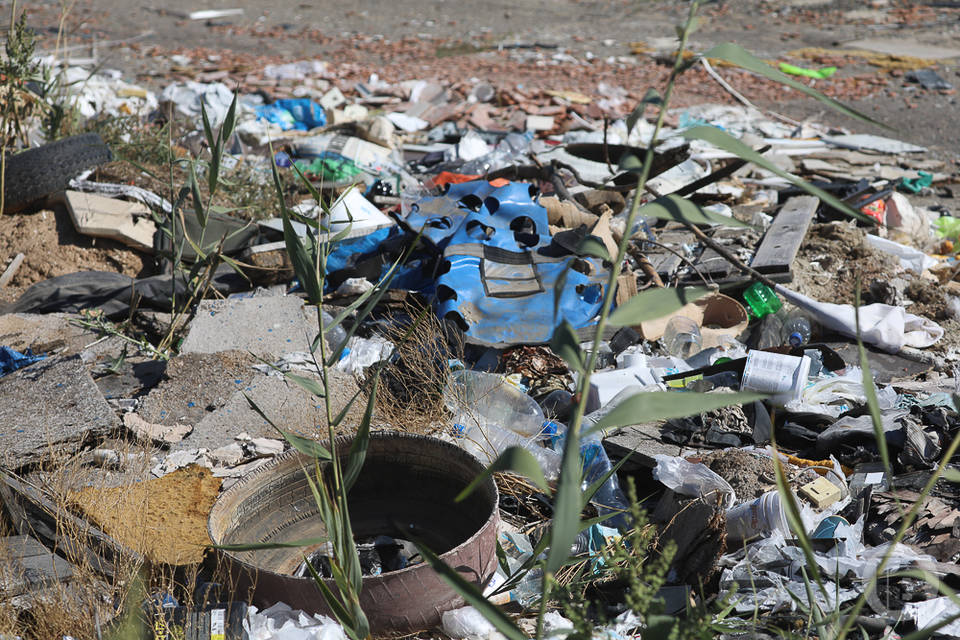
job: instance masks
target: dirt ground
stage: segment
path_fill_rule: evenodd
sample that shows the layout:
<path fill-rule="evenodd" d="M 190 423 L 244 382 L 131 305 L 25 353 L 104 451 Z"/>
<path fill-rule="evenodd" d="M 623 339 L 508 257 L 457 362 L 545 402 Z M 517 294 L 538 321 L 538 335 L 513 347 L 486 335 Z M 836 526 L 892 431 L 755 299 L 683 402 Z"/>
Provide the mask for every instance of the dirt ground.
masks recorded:
<path fill-rule="evenodd" d="M 88 237 L 76 232 L 65 208 L 60 205 L 25 214 L 7 214 L 0 217 L 0 272 L 7 267 L 18 253 L 23 253 L 25 258 L 8 286 L 0 288 L 0 301 L 7 302 L 15 300 L 30 285 L 53 277 L 84 270 L 116 272 L 135 277 L 150 274 L 152 267 L 152 257 L 129 249 L 114 241 Z"/>
<path fill-rule="evenodd" d="M 463 80 L 477 77 L 508 85 L 524 85 L 602 93 L 599 82 L 622 87 L 639 96 L 651 85 L 661 84 L 669 69 L 647 56 L 631 56 L 631 43 L 642 42 L 648 49 L 669 51 L 675 27 L 687 14 L 689 3 L 618 0 L 521 0 L 466 3 L 443 0 L 397 0 L 388 4 L 372 0 L 357 0 L 347 5 L 329 0 L 265 4 L 244 0 L 210 0 L 200 5 L 183 0 L 170 0 L 160 8 L 118 0 L 39 0 L 29 4 L 30 24 L 40 35 L 40 46 L 48 51 L 56 48 L 63 7 L 67 7 L 62 41 L 70 55 L 85 57 L 94 50 L 104 64 L 143 84 L 164 85 L 164 75 L 183 61 L 170 60 L 173 53 L 186 55 L 193 70 L 213 70 L 239 66 L 254 72 L 268 63 L 312 59 L 324 60 L 337 79 L 366 81 L 373 72 L 388 83 L 417 78 Z M 917 1 L 862 2 L 857 0 L 739 0 L 705 3 L 700 14 L 705 22 L 692 37 L 691 48 L 701 51 L 721 42 L 734 41 L 766 59 L 785 59 L 788 53 L 804 47 L 836 48 L 859 38 L 907 38 L 943 47 L 960 45 L 960 9 L 930 8 Z M 955 91 L 926 92 L 904 82 L 902 74 L 843 59 L 836 77 L 813 84 L 818 88 L 851 100 L 854 106 L 894 128 L 893 135 L 911 142 L 950 151 L 960 147 Z M 874 133 L 880 130 L 825 111 L 821 104 L 754 78 L 723 70 L 730 83 L 756 103 L 798 119 L 814 116 L 826 123 Z M 682 81 L 676 96 L 678 105 L 734 100 L 701 70 Z M 243 8 L 243 15 L 204 21 L 186 19 L 190 10 Z M 948 82 L 960 82 L 957 66 L 942 62 L 936 69 Z M 550 60 L 563 52 L 578 58 L 572 62 Z"/>

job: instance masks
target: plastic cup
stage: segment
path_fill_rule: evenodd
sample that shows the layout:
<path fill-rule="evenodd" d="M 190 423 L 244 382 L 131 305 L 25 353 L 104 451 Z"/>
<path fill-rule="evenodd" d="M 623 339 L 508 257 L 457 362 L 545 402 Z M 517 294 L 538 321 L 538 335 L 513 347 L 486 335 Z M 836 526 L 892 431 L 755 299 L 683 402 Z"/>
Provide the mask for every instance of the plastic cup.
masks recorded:
<path fill-rule="evenodd" d="M 742 503 L 733 507 L 726 512 L 727 534 L 728 539 L 746 541 L 767 536 L 774 531 L 779 531 L 785 535 L 789 535 L 790 530 L 779 494 L 775 490 L 764 494 L 754 500 Z"/>
<path fill-rule="evenodd" d="M 687 317 L 678 315 L 671 318 L 665 328 L 662 340 L 665 349 L 672 355 L 685 360 L 702 350 L 702 339 L 699 326 L 695 321 Z"/>

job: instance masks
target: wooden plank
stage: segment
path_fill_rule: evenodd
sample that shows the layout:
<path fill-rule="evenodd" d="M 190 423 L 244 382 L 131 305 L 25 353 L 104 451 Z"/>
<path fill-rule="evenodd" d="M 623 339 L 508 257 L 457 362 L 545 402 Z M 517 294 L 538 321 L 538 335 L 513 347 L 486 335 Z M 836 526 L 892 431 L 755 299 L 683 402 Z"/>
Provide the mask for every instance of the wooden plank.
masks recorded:
<path fill-rule="evenodd" d="M 666 251 L 659 247 L 654 246 L 646 255 L 657 274 L 665 281 L 672 277 L 683 261 L 680 256 Z M 683 255 L 682 245 L 693 241 L 693 236 L 688 232 L 667 231 L 659 233 L 657 237 L 657 242 L 674 250 L 678 254 Z"/>
<path fill-rule="evenodd" d="M 114 239 L 142 251 L 152 253 L 156 224 L 150 217 L 150 210 L 141 203 L 125 201 L 84 192 L 66 191 L 64 197 L 69 214 L 78 232 L 86 235 Z"/>
<path fill-rule="evenodd" d="M 29 536 L 22 535 L 3 538 L 0 545 L 6 545 L 5 556 L 7 560 L 0 573 L 0 591 L 6 598 L 33 591 L 56 583 L 70 580 L 74 575 L 74 568 L 70 563 L 46 549 L 40 542 Z"/>
<path fill-rule="evenodd" d="M 129 562 L 143 562 L 142 556 L 121 544 L 99 529 L 55 504 L 35 489 L 0 471 L 0 496 L 19 533 L 31 535 L 50 548 L 56 548 L 69 558 L 79 558 L 99 574 L 111 579 L 120 573 L 119 567 Z"/>
<path fill-rule="evenodd" d="M 765 235 L 758 248 L 750 266 L 761 273 L 789 272 L 819 205 L 819 199 L 812 196 L 796 196 L 788 200 L 777 215 Z"/>

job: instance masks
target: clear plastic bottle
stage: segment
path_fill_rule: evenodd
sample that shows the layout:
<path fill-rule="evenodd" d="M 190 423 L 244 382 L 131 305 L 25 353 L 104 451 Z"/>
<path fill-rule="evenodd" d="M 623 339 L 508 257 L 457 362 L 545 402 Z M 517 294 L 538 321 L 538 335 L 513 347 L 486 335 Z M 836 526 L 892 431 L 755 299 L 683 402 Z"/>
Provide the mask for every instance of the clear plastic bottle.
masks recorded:
<path fill-rule="evenodd" d="M 335 319 L 331 314 L 326 311 L 321 311 L 321 315 L 322 325 L 325 329 L 324 334 L 328 350 L 328 355 L 339 349 L 343 346 L 343 353 L 341 353 L 341 358 L 347 354 L 348 350 L 345 345 L 347 338 L 347 331 L 340 325 L 333 325 Z"/>
<path fill-rule="evenodd" d="M 548 481 L 558 478 L 562 456 L 557 452 L 542 446 L 528 438 L 508 429 L 501 428 L 476 412 L 462 411 L 454 414 L 454 426 L 459 437 L 458 444 L 486 465 L 492 463 L 500 453 L 512 446 L 525 448 L 535 457 Z"/>
<path fill-rule="evenodd" d="M 671 318 L 667 324 L 662 339 L 663 346 L 669 354 L 684 359 L 689 358 L 700 351 L 702 347 L 702 339 L 699 327 L 695 321 L 687 317 L 678 315 Z"/>
<path fill-rule="evenodd" d="M 812 334 L 812 323 L 809 316 L 805 313 L 799 310 L 794 310 L 789 313 L 783 322 L 781 335 L 783 344 L 788 344 L 793 347 L 797 347 L 808 343 Z"/>
<path fill-rule="evenodd" d="M 471 370 L 452 371 L 445 398 L 448 410 L 455 414 L 462 411 L 472 412 L 484 418 L 488 423 L 513 431 L 522 436 L 535 437 L 542 433 L 546 419 L 540 406 L 532 398 L 515 386 L 511 384 L 501 375 Z"/>

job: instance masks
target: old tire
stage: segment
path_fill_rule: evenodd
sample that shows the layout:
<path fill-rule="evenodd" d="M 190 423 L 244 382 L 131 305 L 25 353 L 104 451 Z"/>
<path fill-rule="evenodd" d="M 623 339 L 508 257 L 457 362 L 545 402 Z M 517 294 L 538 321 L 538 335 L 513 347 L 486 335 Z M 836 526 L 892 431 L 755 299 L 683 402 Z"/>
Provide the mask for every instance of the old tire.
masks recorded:
<path fill-rule="evenodd" d="M 86 169 L 111 161 L 113 156 L 110 150 L 97 133 L 88 133 L 62 139 L 39 147 L 29 149 L 6 158 L 3 213 L 14 213 L 22 210 L 41 199 L 66 189 L 70 180 Z"/>

